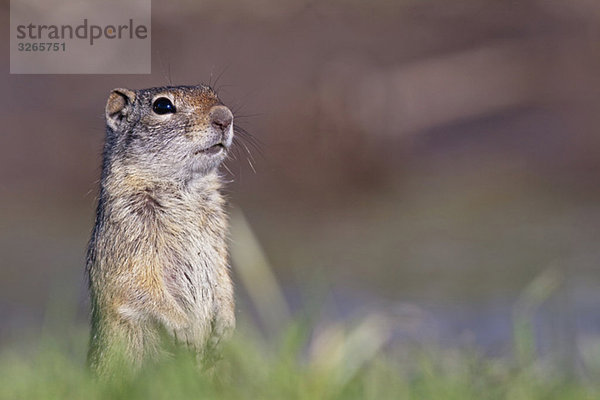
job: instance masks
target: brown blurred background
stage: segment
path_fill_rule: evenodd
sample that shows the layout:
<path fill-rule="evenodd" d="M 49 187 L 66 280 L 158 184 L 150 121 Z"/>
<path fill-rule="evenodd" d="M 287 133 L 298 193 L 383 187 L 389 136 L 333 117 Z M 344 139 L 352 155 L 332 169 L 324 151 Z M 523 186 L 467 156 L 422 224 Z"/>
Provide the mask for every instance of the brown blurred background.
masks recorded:
<path fill-rule="evenodd" d="M 8 75 L 8 36 L 0 45 L 4 55 L 1 104 L 0 177 L 0 340 L 18 335 L 26 329 L 38 329 L 51 303 L 67 292 L 80 300 L 79 319 L 86 320 L 84 265 L 85 248 L 93 221 L 104 132 L 103 107 L 112 87 L 142 87 L 215 81 L 222 98 L 236 112 L 237 122 L 261 142 L 259 149 L 241 147 L 229 164 L 227 193 L 232 205 L 244 211 L 291 303 L 298 305 L 318 286 L 333 314 L 345 316 L 381 309 L 396 319 L 398 336 L 454 343 L 467 336 L 490 351 L 505 350 L 511 339 L 511 310 L 524 288 L 543 271 L 554 270 L 561 286 L 540 311 L 537 325 L 542 345 L 572 348 L 600 336 L 600 191 L 598 185 L 600 174 L 600 3 L 594 0 L 450 1 L 219 1 L 152 2 L 152 75 Z M 5 31 L 9 24 L 8 3 L 1 8 Z"/>

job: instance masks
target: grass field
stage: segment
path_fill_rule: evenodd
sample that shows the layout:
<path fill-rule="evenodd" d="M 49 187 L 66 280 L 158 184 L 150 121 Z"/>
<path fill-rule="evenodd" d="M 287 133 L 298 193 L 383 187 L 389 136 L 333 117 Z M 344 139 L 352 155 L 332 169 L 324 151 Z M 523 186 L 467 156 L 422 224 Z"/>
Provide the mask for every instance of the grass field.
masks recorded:
<path fill-rule="evenodd" d="M 134 378 L 125 373 L 112 382 L 99 382 L 89 375 L 84 362 L 87 340 L 85 329 L 51 340 L 47 338 L 19 347 L 4 348 L 0 355 L 0 399 L 293 399 L 562 399 L 597 399 L 600 395 L 598 387 L 554 370 L 539 360 L 532 360 L 525 366 L 506 359 L 492 359 L 481 357 L 471 350 L 444 350 L 433 347 L 397 348 L 384 345 L 385 333 L 377 332 L 380 327 L 375 319 L 368 319 L 352 327 L 330 327 L 317 338 L 301 324 L 292 324 L 279 339 L 267 341 L 249 327 L 242 328 L 226 348 L 222 358 L 210 373 L 199 373 L 190 357 L 184 354 L 175 356 L 159 365 L 148 366 Z"/>
<path fill-rule="evenodd" d="M 600 372 L 600 343 L 591 343 L 588 360 L 596 361 L 578 371 L 560 366 L 560 361 L 538 355 L 532 320 L 537 307 L 552 294 L 562 277 L 551 269 L 534 280 L 515 302 L 513 348 L 501 357 L 482 356 L 474 347 L 444 348 L 434 343 L 401 343 L 393 337 L 394 320 L 383 314 L 372 313 L 353 320 L 324 320 L 318 316 L 318 304 L 310 307 L 292 316 L 257 240 L 242 216 L 236 216 L 232 254 L 239 286 L 248 294 L 248 301 L 256 311 L 255 319 L 247 318 L 252 313 L 242 313 L 235 336 L 225 347 L 221 359 L 208 373 L 199 371 L 189 354 L 176 354 L 161 363 L 147 366 L 134 377 L 124 370 L 112 381 L 98 381 L 91 376 L 85 365 L 89 327 L 68 316 L 69 303 L 52 306 L 42 333 L 5 343 L 0 349 L 0 400 L 61 399 L 393 399 L 442 399 L 446 400 L 491 399 L 600 399 L 600 386 L 594 376 Z"/>

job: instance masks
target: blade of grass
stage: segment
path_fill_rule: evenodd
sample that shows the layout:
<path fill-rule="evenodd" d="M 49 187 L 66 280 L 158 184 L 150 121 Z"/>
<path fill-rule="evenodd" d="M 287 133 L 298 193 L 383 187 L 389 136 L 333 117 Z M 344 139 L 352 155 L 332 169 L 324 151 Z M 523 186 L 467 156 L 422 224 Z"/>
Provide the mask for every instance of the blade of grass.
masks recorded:
<path fill-rule="evenodd" d="M 291 320 L 289 308 L 279 285 L 263 250 L 242 211 L 238 209 L 233 212 L 231 220 L 231 253 L 233 262 L 242 284 L 248 293 L 265 328 L 272 332 L 278 332 L 284 327 L 289 325 Z"/>

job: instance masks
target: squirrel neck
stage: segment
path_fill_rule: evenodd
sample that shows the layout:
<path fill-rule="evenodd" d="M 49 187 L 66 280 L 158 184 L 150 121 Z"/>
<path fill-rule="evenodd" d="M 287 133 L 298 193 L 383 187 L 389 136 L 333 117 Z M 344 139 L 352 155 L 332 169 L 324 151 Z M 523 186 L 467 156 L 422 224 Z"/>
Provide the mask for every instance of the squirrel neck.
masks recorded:
<path fill-rule="evenodd" d="M 158 179 L 137 169 L 133 169 L 120 165 L 110 167 L 103 175 L 101 186 L 101 197 L 99 206 L 103 208 L 102 212 L 112 214 L 116 213 L 120 215 L 133 213 L 141 216 L 156 217 L 162 214 L 168 214 L 178 208 L 189 209 L 194 203 L 198 207 L 197 211 L 201 213 L 222 214 L 224 206 L 224 200 L 220 192 L 222 182 L 219 174 L 216 169 L 204 175 L 195 176 L 185 181 Z"/>
<path fill-rule="evenodd" d="M 214 192 L 219 190 L 222 186 L 221 179 L 217 169 L 212 170 L 205 174 L 191 174 L 186 178 L 179 177 L 173 178 L 166 176 L 156 176 L 155 171 L 145 171 L 141 168 L 122 163 L 114 164 L 106 166 L 101 183 L 103 191 L 111 197 L 120 197 L 123 195 L 127 196 L 138 193 L 157 193 L 178 195 L 183 192 Z"/>

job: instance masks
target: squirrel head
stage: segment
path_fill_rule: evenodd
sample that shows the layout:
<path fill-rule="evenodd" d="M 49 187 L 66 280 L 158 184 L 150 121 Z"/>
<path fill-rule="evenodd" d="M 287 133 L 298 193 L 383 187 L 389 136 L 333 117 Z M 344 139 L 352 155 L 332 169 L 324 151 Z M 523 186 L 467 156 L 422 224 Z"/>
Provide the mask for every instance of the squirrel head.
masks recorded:
<path fill-rule="evenodd" d="M 117 88 L 110 93 L 106 107 L 107 141 L 105 152 L 113 160 L 119 160 L 131 171 L 142 176 L 178 181 L 186 181 L 198 175 L 205 175 L 215 170 L 226 157 L 233 140 L 233 113 L 223 105 L 214 91 L 208 85 L 161 87 L 138 90 Z"/>

